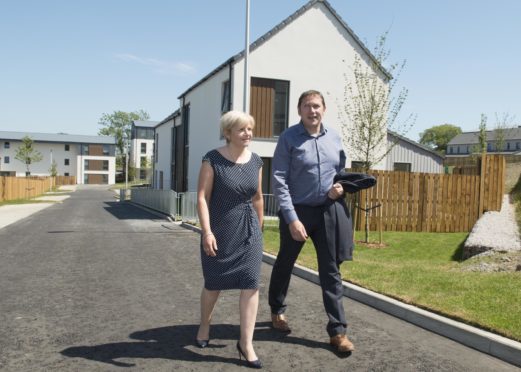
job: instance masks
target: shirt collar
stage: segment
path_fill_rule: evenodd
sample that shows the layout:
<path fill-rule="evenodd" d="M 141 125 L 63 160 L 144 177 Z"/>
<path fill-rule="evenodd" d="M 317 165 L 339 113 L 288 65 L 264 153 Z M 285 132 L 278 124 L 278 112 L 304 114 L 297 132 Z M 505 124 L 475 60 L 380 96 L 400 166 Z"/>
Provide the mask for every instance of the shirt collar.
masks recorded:
<path fill-rule="evenodd" d="M 309 137 L 313 137 L 308 133 L 303 124 L 301 120 L 298 125 L 298 133 Z M 326 134 L 327 132 L 327 128 L 325 127 L 323 123 L 321 123 L 320 131 L 317 137 L 320 137 Z"/>

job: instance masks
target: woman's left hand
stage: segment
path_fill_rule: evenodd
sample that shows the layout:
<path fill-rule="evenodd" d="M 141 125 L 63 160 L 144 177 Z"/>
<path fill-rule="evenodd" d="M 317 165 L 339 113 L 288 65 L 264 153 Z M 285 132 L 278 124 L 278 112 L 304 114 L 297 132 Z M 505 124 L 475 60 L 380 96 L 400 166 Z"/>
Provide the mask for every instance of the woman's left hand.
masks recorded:
<path fill-rule="evenodd" d="M 203 249 L 207 256 L 213 257 L 217 255 L 217 245 L 216 240 L 213 234 L 211 233 L 210 233 L 203 236 Z"/>

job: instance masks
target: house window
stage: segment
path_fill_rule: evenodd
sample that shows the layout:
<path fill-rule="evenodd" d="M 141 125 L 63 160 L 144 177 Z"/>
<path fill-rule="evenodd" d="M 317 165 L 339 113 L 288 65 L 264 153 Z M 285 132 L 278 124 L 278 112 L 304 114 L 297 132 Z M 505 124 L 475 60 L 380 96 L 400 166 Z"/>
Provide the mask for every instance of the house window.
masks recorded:
<path fill-rule="evenodd" d="M 10 142 L 4 142 L 4 147 L 5 149 L 9 149 L 10 147 Z"/>
<path fill-rule="evenodd" d="M 140 144 L 141 148 L 141 154 L 146 154 L 147 143 L 146 145 L 146 143 L 142 143 Z"/>
<path fill-rule="evenodd" d="M 69 174 L 70 173 L 66 172 L 65 171 L 64 176 L 69 176 Z"/>
<path fill-rule="evenodd" d="M 147 166 L 147 158 L 143 156 L 143 157 L 140 158 L 140 168 L 146 168 Z"/>
<path fill-rule="evenodd" d="M 250 112 L 255 119 L 256 125 L 254 131 L 254 137 L 261 138 L 269 138 L 278 137 L 288 125 L 289 101 L 289 82 L 287 81 L 251 77 Z"/>
<path fill-rule="evenodd" d="M 104 184 L 108 184 L 108 176 L 107 174 L 103 174 L 102 177 L 102 183 Z"/>
<path fill-rule="evenodd" d="M 507 151 L 510 151 L 510 142 L 507 142 Z"/>
<path fill-rule="evenodd" d="M 488 152 L 492 152 L 492 145 L 493 144 L 489 143 L 487 145 L 487 150 Z"/>
<path fill-rule="evenodd" d="M 154 128 L 149 128 L 137 127 L 136 130 L 136 138 L 141 139 L 154 139 Z"/>
<path fill-rule="evenodd" d="M 85 155 L 89 155 L 89 145 L 82 145 L 82 154 Z"/>
<path fill-rule="evenodd" d="M 65 147 L 65 151 L 70 151 L 70 145 L 69 144 L 65 144 L 64 147 Z"/>
<path fill-rule="evenodd" d="M 5 164 L 9 164 L 10 162 L 10 158 L 9 156 L 5 156 L 4 158 L 4 162 Z"/>
<path fill-rule="evenodd" d="M 393 170 L 396 171 L 407 172 L 411 172 L 411 163 L 405 163 L 395 162 L 393 165 Z"/>
<path fill-rule="evenodd" d="M 106 171 L 107 170 L 109 170 L 109 161 L 107 160 L 103 160 L 102 167 L 102 169 Z"/>
<path fill-rule="evenodd" d="M 89 170 L 89 160 L 84 160 L 84 168 L 85 170 Z"/>
<path fill-rule="evenodd" d="M 452 154 L 453 154 L 454 150 L 452 146 L 450 147 L 449 148 L 449 153 Z"/>
<path fill-rule="evenodd" d="M 517 150 L 521 149 L 521 143 L 520 142 L 516 142 L 516 150 Z"/>
<path fill-rule="evenodd" d="M 64 164 L 65 166 L 69 166 L 70 164 L 70 163 L 69 159 L 64 159 Z"/>
<path fill-rule="evenodd" d="M 228 80 L 222 83 L 221 108 L 221 112 L 222 114 L 226 112 L 230 111 L 231 105 L 231 98 L 230 100 L 231 94 L 231 89 L 230 80 Z"/>
<path fill-rule="evenodd" d="M 104 144 L 103 147 L 102 152 L 103 150 L 103 155 L 105 156 L 109 156 L 110 154 L 110 149 L 109 145 Z"/>
<path fill-rule="evenodd" d="M 155 141 L 153 145 L 154 162 L 158 163 L 158 149 L 159 145 L 158 140 L 158 133 L 156 133 L 155 136 Z"/>

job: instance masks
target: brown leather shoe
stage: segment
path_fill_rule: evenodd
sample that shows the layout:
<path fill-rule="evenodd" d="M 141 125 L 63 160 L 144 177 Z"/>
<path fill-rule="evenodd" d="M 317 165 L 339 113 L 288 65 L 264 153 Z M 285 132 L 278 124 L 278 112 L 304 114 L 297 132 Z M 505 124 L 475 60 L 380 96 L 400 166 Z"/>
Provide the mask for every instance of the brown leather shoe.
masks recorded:
<path fill-rule="evenodd" d="M 354 351 L 354 346 L 345 334 L 338 334 L 330 338 L 330 344 L 339 352 L 344 353 Z"/>
<path fill-rule="evenodd" d="M 272 314 L 271 316 L 273 329 L 277 330 L 277 331 L 289 333 L 291 330 L 285 317 L 284 314 Z"/>

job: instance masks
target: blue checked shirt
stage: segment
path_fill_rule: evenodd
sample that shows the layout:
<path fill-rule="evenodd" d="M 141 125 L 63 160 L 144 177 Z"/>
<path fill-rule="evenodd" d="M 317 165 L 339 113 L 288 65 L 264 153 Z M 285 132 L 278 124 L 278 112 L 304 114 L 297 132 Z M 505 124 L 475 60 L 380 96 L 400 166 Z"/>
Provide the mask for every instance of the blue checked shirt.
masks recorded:
<path fill-rule="evenodd" d="M 273 172 L 272 180 L 274 194 L 279 204 L 283 217 L 288 224 L 298 219 L 294 205 L 320 206 L 326 203 L 328 191 L 332 188 L 334 175 L 345 168 L 346 157 L 342 147 L 341 139 L 338 133 L 331 129 L 326 129 L 322 123 L 320 134 L 316 137 L 309 135 L 303 124 L 299 123 L 290 127 L 283 132 L 279 138 L 275 151 L 272 164 Z"/>

